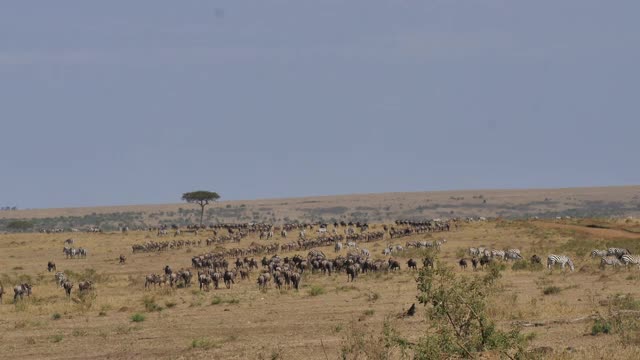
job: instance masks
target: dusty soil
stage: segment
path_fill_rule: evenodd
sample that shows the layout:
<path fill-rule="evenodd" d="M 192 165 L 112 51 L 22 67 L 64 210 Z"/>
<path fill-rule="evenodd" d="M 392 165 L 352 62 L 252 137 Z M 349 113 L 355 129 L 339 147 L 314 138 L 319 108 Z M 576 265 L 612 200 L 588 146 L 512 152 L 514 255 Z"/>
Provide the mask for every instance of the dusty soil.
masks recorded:
<path fill-rule="evenodd" d="M 169 264 L 175 269 L 189 267 L 191 256 L 215 249 L 207 246 L 147 254 L 131 254 L 130 244 L 156 239 L 155 233 L 132 232 L 127 235 L 77 233 L 0 235 L 0 277 L 6 293 L 0 309 L 0 354 L 19 354 L 19 358 L 84 359 L 100 358 L 233 359 L 339 359 L 346 341 L 362 331 L 365 338 L 379 336 L 385 319 L 403 336 L 415 342 L 427 327 L 422 306 L 415 317 L 400 319 L 396 316 L 416 301 L 415 273 L 406 269 L 406 255 L 397 255 L 403 266 L 401 272 L 363 275 L 355 283 L 348 283 L 344 273 L 330 276 L 305 274 L 301 291 L 268 289 L 265 293 L 258 290 L 253 272 L 250 281 L 239 281 L 233 288 L 201 292 L 197 288 L 144 290 L 143 285 L 144 274 L 161 273 L 163 266 Z M 619 293 L 640 297 L 640 270 L 599 270 L 597 260 L 575 256 L 576 272 L 546 271 L 513 271 L 509 263 L 500 282 L 501 294 L 492 300 L 491 315 L 504 329 L 519 324 L 541 323 L 546 325 L 523 328 L 526 333 L 536 333 L 530 347 L 551 346 L 555 352 L 549 358 L 576 359 L 599 359 L 613 351 L 617 358 L 628 359 L 640 358 L 640 348 L 636 345 L 622 346 L 618 335 L 590 336 L 592 320 L 583 318 L 598 312 L 606 313 L 608 307 L 600 304 L 611 295 Z M 466 223 L 457 231 L 361 244 L 376 257 L 382 257 L 380 250 L 389 243 L 402 244 L 409 240 L 447 238 L 440 256 L 444 264 L 455 266 L 462 252 L 471 246 L 520 248 L 527 259 L 534 253 L 545 256 L 571 241 L 580 241 L 582 235 L 572 235 L 556 228 L 570 226 L 572 230 L 596 232 L 596 237 L 615 242 L 620 236 L 619 230 L 594 229 L 542 221 Z M 47 260 L 55 261 L 59 270 L 81 274 L 93 274 L 97 279 L 95 295 L 80 299 L 76 286 L 70 299 L 54 284 L 53 274 L 46 271 Z M 77 244 L 90 250 L 87 259 L 65 259 L 62 253 L 63 240 L 72 235 Z M 33 296 L 14 305 L 12 285 L 27 278 L 34 283 Z M 161 307 L 163 311 L 148 311 L 143 302 L 144 297 Z M 560 287 L 560 294 L 544 295 L 543 289 L 551 285 Z M 119 265 L 117 259 L 120 253 L 128 255 L 127 265 Z M 145 321 L 135 323 L 130 318 L 137 313 L 145 315 Z M 233 247 L 246 247 L 253 241 L 261 241 L 252 237 Z M 321 295 L 311 296 L 311 287 L 320 288 Z M 455 268 L 458 273 L 474 276 L 472 271 Z M 325 253 L 335 256 L 331 248 L 322 248 Z M 194 235 L 182 235 L 186 240 Z"/>

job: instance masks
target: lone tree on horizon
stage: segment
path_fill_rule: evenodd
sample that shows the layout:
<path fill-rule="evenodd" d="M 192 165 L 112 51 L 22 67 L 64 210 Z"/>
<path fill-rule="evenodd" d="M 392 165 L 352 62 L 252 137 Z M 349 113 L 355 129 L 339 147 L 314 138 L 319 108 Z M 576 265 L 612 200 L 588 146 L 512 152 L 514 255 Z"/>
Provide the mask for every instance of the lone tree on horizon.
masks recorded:
<path fill-rule="evenodd" d="M 219 193 L 207 191 L 199 190 L 197 191 L 189 192 L 182 194 L 182 200 L 183 200 L 189 203 L 195 203 L 201 206 L 200 226 L 203 226 L 203 221 L 204 209 L 206 205 L 219 199 L 220 197 Z"/>

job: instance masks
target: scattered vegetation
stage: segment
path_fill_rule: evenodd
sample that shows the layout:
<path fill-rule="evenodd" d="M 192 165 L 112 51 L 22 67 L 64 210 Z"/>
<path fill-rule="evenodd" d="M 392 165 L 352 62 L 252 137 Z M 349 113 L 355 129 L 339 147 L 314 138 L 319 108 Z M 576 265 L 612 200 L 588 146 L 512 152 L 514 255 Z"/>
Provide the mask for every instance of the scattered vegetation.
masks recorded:
<path fill-rule="evenodd" d="M 553 295 L 558 294 L 561 292 L 561 288 L 560 288 L 556 286 L 548 286 L 543 289 L 543 294 L 546 295 Z"/>
<path fill-rule="evenodd" d="M 136 322 L 141 322 L 145 321 L 146 317 L 145 315 L 138 313 L 135 314 L 131 316 L 131 321 Z"/>
<path fill-rule="evenodd" d="M 197 339 L 193 339 L 191 343 L 191 348 L 196 349 L 204 349 L 204 350 L 216 348 L 220 348 L 222 345 L 219 343 L 210 339 L 204 338 L 199 338 Z"/>
<path fill-rule="evenodd" d="M 311 296 L 318 296 L 326 293 L 325 289 L 321 286 L 317 285 L 313 285 L 309 288 L 308 293 Z"/>

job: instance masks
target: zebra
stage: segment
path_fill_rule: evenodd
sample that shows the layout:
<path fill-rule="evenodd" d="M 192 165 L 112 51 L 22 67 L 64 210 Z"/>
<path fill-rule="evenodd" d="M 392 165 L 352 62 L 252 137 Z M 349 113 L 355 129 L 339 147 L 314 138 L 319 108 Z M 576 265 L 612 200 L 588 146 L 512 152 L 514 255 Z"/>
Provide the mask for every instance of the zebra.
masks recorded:
<path fill-rule="evenodd" d="M 58 285 L 59 286 L 63 286 L 63 283 L 68 280 L 67 279 L 66 274 L 65 276 L 64 272 L 56 272 L 56 274 L 54 275 L 56 282 Z"/>
<path fill-rule="evenodd" d="M 506 255 L 505 251 L 501 250 L 492 250 L 491 253 L 491 257 L 498 257 L 502 259 L 503 260 L 505 259 L 505 255 Z"/>
<path fill-rule="evenodd" d="M 478 248 L 472 247 L 471 246 L 468 250 L 470 256 L 475 256 L 479 255 L 479 251 Z"/>
<path fill-rule="evenodd" d="M 86 257 L 87 255 L 87 250 L 83 248 L 78 248 L 77 251 L 78 256 L 82 257 Z"/>
<path fill-rule="evenodd" d="M 630 253 L 628 249 L 618 248 L 608 248 L 607 250 L 607 254 L 608 256 L 612 256 L 621 257 L 621 256 L 626 254 L 630 254 Z"/>
<path fill-rule="evenodd" d="M 615 267 L 616 267 L 622 264 L 621 263 L 617 256 L 605 256 L 601 258 L 601 260 L 600 267 L 604 269 L 607 265 Z"/>
<path fill-rule="evenodd" d="M 343 244 L 340 242 L 336 242 L 334 247 L 334 251 L 337 252 L 341 251 L 343 247 Z"/>
<path fill-rule="evenodd" d="M 625 266 L 626 266 L 631 263 L 632 264 L 636 264 L 640 269 L 640 255 L 637 255 L 623 254 L 620 259 Z"/>
<path fill-rule="evenodd" d="M 30 296 L 32 292 L 32 287 L 30 284 L 24 283 L 22 284 L 16 285 L 14 288 L 14 302 L 16 301 L 18 297 L 22 300 L 23 296 L 26 295 L 26 296 Z"/>
<path fill-rule="evenodd" d="M 93 286 L 93 285 L 92 281 L 86 280 L 88 281 L 82 281 L 78 283 L 78 288 L 81 293 L 85 291 L 87 291 L 92 290 Z"/>
<path fill-rule="evenodd" d="M 505 259 L 510 260 L 508 259 L 514 260 L 518 260 L 522 259 L 522 257 L 520 253 L 520 250 L 516 249 L 510 249 L 505 252 Z"/>
<path fill-rule="evenodd" d="M 361 250 L 361 255 L 364 256 L 369 257 L 370 255 L 370 253 L 368 249 L 364 248 L 362 249 Z"/>
<path fill-rule="evenodd" d="M 603 250 L 596 249 L 592 250 L 591 255 L 592 258 L 600 257 L 601 258 L 605 256 L 609 255 L 607 250 Z"/>
<path fill-rule="evenodd" d="M 551 254 L 550 256 L 549 254 L 547 261 L 547 265 L 548 269 L 552 269 L 552 267 L 556 264 L 560 264 L 562 269 L 564 270 L 565 265 L 568 264 L 570 268 L 571 271 L 574 271 L 574 265 L 572 261 L 568 256 Z"/>

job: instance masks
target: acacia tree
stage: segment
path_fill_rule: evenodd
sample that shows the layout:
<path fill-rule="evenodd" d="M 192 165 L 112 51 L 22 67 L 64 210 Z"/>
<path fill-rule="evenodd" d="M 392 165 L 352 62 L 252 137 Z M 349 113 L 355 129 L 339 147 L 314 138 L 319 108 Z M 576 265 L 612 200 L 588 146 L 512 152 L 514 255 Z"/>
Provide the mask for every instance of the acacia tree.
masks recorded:
<path fill-rule="evenodd" d="M 197 191 L 189 192 L 182 194 L 182 200 L 183 200 L 189 203 L 195 203 L 201 206 L 200 226 L 202 226 L 203 222 L 204 208 L 211 202 L 217 201 L 220 197 L 216 192 L 212 192 L 208 191 L 199 190 Z"/>

